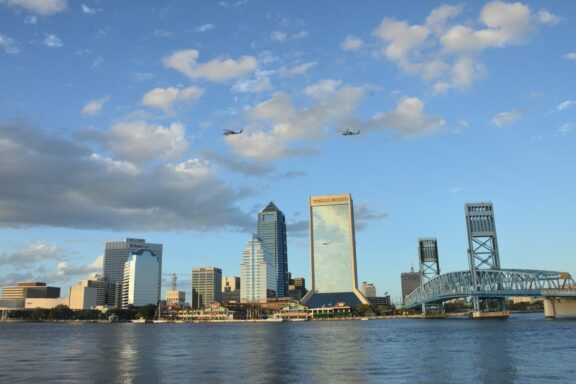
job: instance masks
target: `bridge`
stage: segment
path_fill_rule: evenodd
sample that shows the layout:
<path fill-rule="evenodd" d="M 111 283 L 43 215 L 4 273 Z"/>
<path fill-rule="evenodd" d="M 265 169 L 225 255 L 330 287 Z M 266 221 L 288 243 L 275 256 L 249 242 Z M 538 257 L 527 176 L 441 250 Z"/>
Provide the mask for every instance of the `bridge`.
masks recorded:
<path fill-rule="evenodd" d="M 437 240 L 433 238 L 419 239 L 420 277 L 420 285 L 404 298 L 404 308 L 421 307 L 424 315 L 430 312 L 443 313 L 442 303 L 449 300 L 461 298 L 472 299 L 473 305 L 472 317 L 507 317 L 505 298 L 510 297 L 544 297 L 545 317 L 555 317 L 559 315 L 576 315 L 576 285 L 574 279 L 566 272 L 519 269 L 501 269 L 492 203 L 482 202 L 465 204 L 465 212 L 468 235 L 468 248 L 469 270 L 440 274 Z"/>
<path fill-rule="evenodd" d="M 453 272 L 437 275 L 420 286 L 407 296 L 404 307 L 413 308 L 432 303 L 438 303 L 459 298 L 494 298 L 517 297 L 555 297 L 576 298 L 576 285 L 570 274 L 563 272 L 536 270 L 508 269 L 498 270 L 476 270 L 476 284 L 473 283 L 472 274 L 470 270 Z"/>

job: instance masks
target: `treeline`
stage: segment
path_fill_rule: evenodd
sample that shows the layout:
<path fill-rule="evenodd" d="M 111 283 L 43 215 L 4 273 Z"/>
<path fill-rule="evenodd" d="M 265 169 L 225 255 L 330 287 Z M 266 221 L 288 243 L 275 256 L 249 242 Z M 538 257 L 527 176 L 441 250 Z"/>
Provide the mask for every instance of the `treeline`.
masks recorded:
<path fill-rule="evenodd" d="M 70 321 L 75 320 L 88 321 L 109 320 L 113 318 L 120 321 L 128 321 L 140 318 L 153 319 L 156 310 L 156 306 L 152 305 L 136 308 L 134 307 L 126 309 L 110 309 L 104 313 L 98 310 L 92 309 L 74 310 L 65 305 L 59 305 L 50 309 L 39 308 L 11 310 L 6 313 L 6 318 L 10 320 L 33 321 Z"/>

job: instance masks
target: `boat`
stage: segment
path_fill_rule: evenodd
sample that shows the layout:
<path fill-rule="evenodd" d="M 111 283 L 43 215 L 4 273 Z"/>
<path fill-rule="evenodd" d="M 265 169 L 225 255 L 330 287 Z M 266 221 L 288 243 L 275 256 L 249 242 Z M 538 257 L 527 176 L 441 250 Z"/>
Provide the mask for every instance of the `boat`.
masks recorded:
<path fill-rule="evenodd" d="M 143 323 L 147 323 L 148 321 L 144 318 L 138 318 L 140 319 L 135 319 L 131 320 L 132 323 L 136 323 L 140 324 Z"/>

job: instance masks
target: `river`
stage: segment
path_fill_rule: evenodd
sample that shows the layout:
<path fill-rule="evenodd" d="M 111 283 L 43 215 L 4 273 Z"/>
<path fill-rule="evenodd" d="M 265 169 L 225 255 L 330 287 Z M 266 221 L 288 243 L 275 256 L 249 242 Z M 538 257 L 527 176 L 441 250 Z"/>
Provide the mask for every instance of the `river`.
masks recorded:
<path fill-rule="evenodd" d="M 542 314 L 512 315 L 506 320 L 443 319 L 439 320 L 404 319 L 360 321 L 316 321 L 296 323 L 167 324 L 29 323 L 0 323 L 0 383 L 281 383 L 576 383 L 576 320 L 545 320 Z"/>

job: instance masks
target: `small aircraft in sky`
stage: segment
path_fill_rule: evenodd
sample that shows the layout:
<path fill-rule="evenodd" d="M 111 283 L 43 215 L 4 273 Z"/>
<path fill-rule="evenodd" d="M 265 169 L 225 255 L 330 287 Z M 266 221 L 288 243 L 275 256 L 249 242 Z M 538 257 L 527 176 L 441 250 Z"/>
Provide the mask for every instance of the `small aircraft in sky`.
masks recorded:
<path fill-rule="evenodd" d="M 350 131 L 349 129 L 345 129 L 347 130 L 341 132 L 341 135 L 346 136 L 354 135 L 358 135 L 360 132 L 360 130 L 355 131 L 357 132 Z"/>
<path fill-rule="evenodd" d="M 244 131 L 243 130 L 242 128 L 240 131 L 235 131 L 227 129 L 224 129 L 223 135 L 224 134 L 226 136 L 231 135 L 235 135 L 240 134 Z"/>

